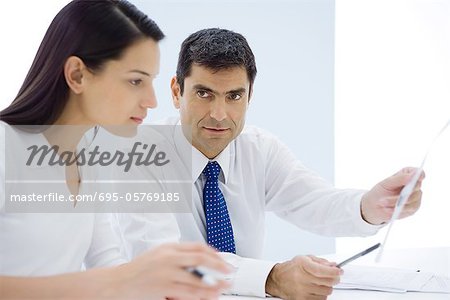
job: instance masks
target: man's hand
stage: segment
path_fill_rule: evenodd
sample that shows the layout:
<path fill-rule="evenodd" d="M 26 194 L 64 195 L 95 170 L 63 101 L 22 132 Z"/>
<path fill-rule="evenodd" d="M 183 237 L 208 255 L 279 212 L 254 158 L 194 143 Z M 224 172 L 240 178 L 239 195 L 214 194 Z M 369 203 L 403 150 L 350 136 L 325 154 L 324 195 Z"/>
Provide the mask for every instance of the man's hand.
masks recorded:
<path fill-rule="evenodd" d="M 377 225 L 387 222 L 391 219 L 393 213 L 402 188 L 411 180 L 417 170 L 417 168 L 406 167 L 401 170 L 392 176 L 387 178 L 376 185 L 362 197 L 361 206 L 361 215 L 366 222 Z M 422 173 L 411 195 L 407 201 L 400 215 L 400 218 L 404 218 L 412 215 L 420 208 L 422 193 L 421 189 L 421 184 L 426 174 Z"/>
<path fill-rule="evenodd" d="M 292 260 L 275 265 L 268 276 L 266 283 L 266 293 L 284 299 L 297 299 L 301 300 L 312 299 L 326 299 L 333 291 L 333 286 L 339 283 L 340 277 L 342 270 L 336 267 L 336 263 L 331 263 L 324 259 L 312 256 L 296 256 Z"/>

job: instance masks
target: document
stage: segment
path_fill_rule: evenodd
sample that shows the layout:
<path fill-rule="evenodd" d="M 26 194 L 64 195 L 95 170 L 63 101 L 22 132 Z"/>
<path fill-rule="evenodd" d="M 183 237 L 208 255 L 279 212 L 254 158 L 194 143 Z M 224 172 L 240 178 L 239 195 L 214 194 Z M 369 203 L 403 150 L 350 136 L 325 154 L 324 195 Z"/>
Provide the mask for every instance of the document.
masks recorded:
<path fill-rule="evenodd" d="M 340 283 L 333 288 L 338 289 L 348 289 L 371 290 L 399 293 L 409 292 L 447 293 L 450 294 L 450 278 L 445 276 L 426 272 L 421 272 L 417 270 L 409 270 L 392 268 L 360 266 L 346 266 Z"/>
<path fill-rule="evenodd" d="M 408 199 L 412 193 L 417 182 L 423 170 L 426 161 L 428 156 L 432 149 L 435 143 L 446 130 L 446 129 L 450 127 L 450 118 L 436 136 L 431 143 L 425 155 L 419 168 L 416 172 L 413 177 L 402 189 L 400 193 L 399 198 L 397 201 L 396 206 L 390 221 L 389 220 L 389 225 L 383 242 L 376 258 L 376 262 L 380 262 L 382 257 L 385 246 L 394 223 L 399 217 L 402 210 Z"/>

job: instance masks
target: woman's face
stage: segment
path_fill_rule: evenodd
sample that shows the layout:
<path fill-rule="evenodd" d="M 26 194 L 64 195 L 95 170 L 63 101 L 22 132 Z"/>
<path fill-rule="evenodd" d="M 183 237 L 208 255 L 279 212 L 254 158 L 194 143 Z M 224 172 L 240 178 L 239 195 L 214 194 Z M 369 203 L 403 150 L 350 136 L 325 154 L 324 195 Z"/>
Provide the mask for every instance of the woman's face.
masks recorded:
<path fill-rule="evenodd" d="M 112 60 L 105 63 L 101 70 L 93 73 L 89 73 L 80 101 L 81 114 L 85 117 L 87 123 L 103 126 L 118 125 L 130 125 L 135 127 L 143 122 L 147 114 L 147 108 L 156 108 L 157 102 L 153 86 L 153 80 L 159 71 L 159 48 L 157 42 L 151 39 L 145 39 L 134 44 L 127 48 L 119 60 Z"/>

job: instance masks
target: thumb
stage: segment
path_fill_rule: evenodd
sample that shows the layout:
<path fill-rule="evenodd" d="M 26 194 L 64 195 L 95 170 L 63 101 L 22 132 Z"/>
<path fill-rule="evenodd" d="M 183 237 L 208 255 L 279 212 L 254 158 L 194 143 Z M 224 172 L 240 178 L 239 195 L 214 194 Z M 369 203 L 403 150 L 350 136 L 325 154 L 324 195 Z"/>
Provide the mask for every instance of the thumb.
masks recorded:
<path fill-rule="evenodd" d="M 398 172 L 391 176 L 383 180 L 380 184 L 382 187 L 388 190 L 395 190 L 401 188 L 407 184 L 418 170 L 418 168 L 410 167 L 405 167 Z M 419 185 L 422 180 L 423 180 L 424 176 L 424 173 L 422 172 L 421 176 L 418 181 Z"/>

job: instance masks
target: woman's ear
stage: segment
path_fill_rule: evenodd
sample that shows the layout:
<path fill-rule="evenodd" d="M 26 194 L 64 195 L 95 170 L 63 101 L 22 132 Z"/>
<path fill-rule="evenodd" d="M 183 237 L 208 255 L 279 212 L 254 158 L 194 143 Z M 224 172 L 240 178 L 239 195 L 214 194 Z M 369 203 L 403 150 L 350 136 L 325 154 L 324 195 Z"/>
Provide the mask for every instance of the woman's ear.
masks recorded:
<path fill-rule="evenodd" d="M 66 61 L 64 68 L 64 74 L 66 82 L 71 90 L 76 94 L 80 94 L 84 88 L 83 72 L 87 69 L 84 63 L 80 58 L 75 56 L 70 56 Z"/>
<path fill-rule="evenodd" d="M 181 89 L 179 83 L 178 85 L 177 77 L 175 76 L 171 79 L 171 83 L 170 85 L 171 89 L 172 97 L 173 104 L 176 109 L 179 109 L 180 107 Z"/>

